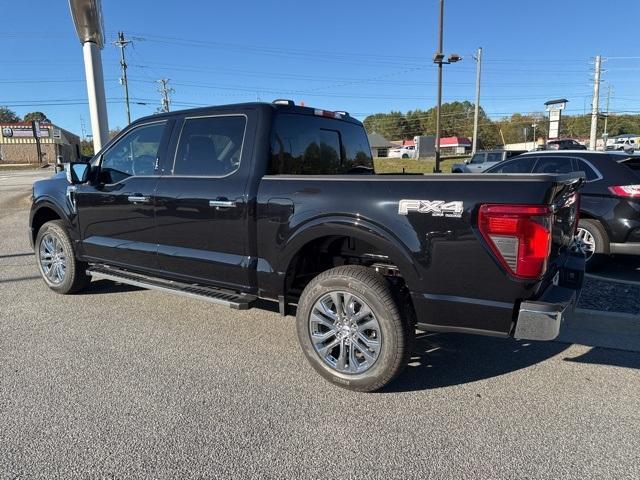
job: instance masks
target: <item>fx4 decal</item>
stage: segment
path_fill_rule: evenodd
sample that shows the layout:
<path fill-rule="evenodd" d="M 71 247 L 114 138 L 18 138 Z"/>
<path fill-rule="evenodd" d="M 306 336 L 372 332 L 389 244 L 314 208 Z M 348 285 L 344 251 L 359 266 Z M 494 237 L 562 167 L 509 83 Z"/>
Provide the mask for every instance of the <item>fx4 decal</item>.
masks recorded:
<path fill-rule="evenodd" d="M 403 199 L 399 201 L 398 213 L 402 215 L 408 215 L 408 212 L 429 213 L 433 216 L 440 217 L 447 217 L 460 218 L 464 210 L 463 203 L 462 201 L 457 201 L 447 202 L 440 200 L 431 201 L 425 200 Z"/>

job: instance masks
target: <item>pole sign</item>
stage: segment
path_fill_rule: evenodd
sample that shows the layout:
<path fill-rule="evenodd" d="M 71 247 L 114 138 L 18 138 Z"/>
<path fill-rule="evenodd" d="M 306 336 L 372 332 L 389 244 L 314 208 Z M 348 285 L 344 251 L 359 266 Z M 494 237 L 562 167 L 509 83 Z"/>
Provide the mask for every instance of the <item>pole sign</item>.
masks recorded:
<path fill-rule="evenodd" d="M 545 103 L 546 110 L 549 112 L 549 132 L 548 139 L 555 139 L 559 138 L 560 125 L 561 119 L 561 112 L 566 106 L 568 100 L 564 99 L 560 99 L 556 100 L 552 100 Z"/>

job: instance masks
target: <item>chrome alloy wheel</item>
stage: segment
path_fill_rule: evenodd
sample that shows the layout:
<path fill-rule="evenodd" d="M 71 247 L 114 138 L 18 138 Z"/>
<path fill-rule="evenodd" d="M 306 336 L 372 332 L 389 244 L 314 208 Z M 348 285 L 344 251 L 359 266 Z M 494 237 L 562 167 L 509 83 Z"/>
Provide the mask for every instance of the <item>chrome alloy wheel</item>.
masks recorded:
<path fill-rule="evenodd" d="M 65 278 L 67 268 L 66 259 L 66 255 L 61 240 L 54 234 L 48 233 L 41 239 L 39 250 L 39 258 L 42 271 L 50 283 L 57 285 L 63 282 Z"/>
<path fill-rule="evenodd" d="M 328 366 L 339 372 L 349 374 L 357 374 L 362 373 L 371 368 L 379 356 L 382 343 L 382 338 L 379 324 L 371 308 L 360 298 L 350 293 L 342 291 L 334 291 L 326 294 L 316 301 L 311 311 L 309 319 L 309 330 L 312 343 L 316 352 Z"/>
<path fill-rule="evenodd" d="M 596 249 L 596 243 L 594 238 L 592 234 L 587 230 L 583 228 L 577 228 L 576 239 L 581 242 L 583 251 L 586 255 L 587 259 L 591 257 L 595 253 Z"/>

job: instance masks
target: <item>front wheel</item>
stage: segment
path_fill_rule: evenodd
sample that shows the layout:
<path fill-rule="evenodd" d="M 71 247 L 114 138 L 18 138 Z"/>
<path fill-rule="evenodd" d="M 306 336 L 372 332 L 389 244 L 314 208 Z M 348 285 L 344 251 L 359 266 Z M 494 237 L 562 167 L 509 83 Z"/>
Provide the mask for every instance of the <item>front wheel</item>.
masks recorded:
<path fill-rule="evenodd" d="M 90 280 L 86 273 L 86 265 L 76 259 L 72 241 L 67 232 L 62 221 L 56 220 L 45 223 L 40 229 L 35 242 L 37 264 L 43 279 L 49 288 L 58 293 L 67 294 L 77 292 L 86 286 Z"/>
<path fill-rule="evenodd" d="M 319 275 L 308 284 L 301 296 L 297 312 L 297 331 L 302 350 L 313 367 L 326 379 L 342 387 L 357 391 L 375 391 L 389 383 L 402 371 L 410 355 L 414 331 L 409 321 L 402 314 L 384 277 L 369 268 L 360 266 L 340 266 L 327 271 Z"/>

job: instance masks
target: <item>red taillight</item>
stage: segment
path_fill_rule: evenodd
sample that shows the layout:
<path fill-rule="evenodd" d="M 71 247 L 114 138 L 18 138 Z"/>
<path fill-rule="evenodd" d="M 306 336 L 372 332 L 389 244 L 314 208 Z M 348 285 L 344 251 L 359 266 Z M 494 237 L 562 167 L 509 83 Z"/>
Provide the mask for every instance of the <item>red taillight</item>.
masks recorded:
<path fill-rule="evenodd" d="M 478 223 L 479 229 L 485 240 L 502 265 L 506 267 L 514 276 L 525 279 L 540 278 L 546 271 L 551 246 L 552 212 L 550 208 L 546 206 L 514 205 L 491 204 L 481 206 L 479 213 Z"/>
<path fill-rule="evenodd" d="M 640 185 L 627 185 L 625 186 L 610 186 L 609 189 L 613 194 L 618 196 L 630 198 L 636 198 L 640 197 Z"/>

